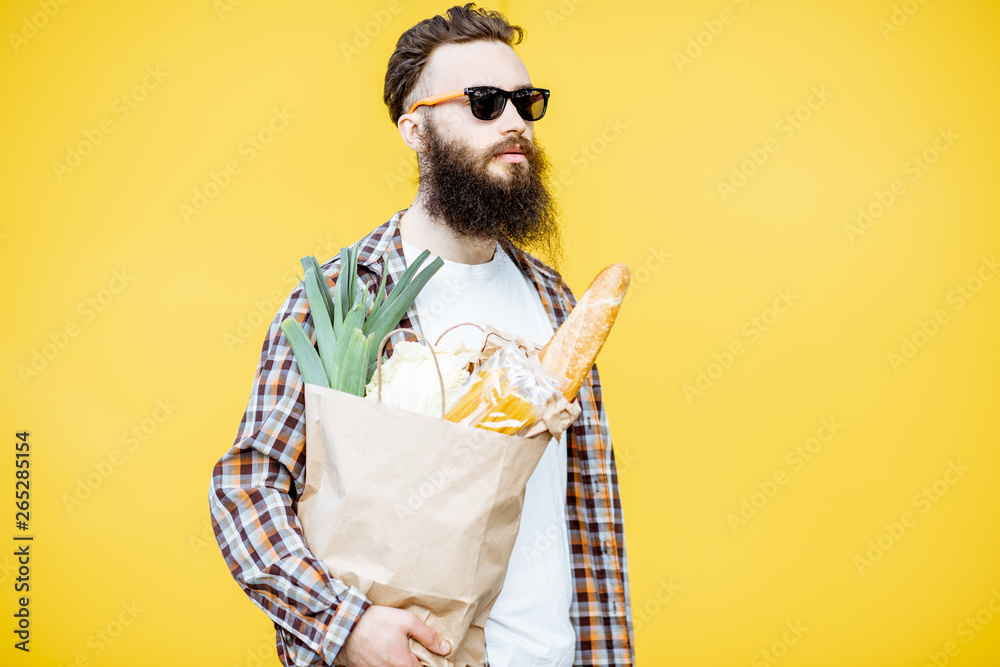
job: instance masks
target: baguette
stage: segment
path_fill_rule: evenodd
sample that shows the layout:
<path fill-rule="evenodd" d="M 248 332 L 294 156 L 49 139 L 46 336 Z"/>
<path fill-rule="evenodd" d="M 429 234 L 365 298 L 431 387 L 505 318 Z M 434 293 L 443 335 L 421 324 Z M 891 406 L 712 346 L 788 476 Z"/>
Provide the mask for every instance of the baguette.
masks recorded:
<path fill-rule="evenodd" d="M 591 369 L 610 332 L 630 281 L 630 269 L 624 264 L 614 264 L 607 267 L 596 276 L 568 317 L 558 329 L 540 353 L 539 358 L 543 365 L 568 383 L 563 394 L 568 401 L 573 401 Z"/>

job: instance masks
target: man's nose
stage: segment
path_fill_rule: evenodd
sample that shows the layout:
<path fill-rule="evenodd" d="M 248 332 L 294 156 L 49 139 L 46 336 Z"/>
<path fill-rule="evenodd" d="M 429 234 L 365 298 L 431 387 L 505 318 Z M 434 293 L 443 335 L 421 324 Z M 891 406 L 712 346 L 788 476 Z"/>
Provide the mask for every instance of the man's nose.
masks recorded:
<path fill-rule="evenodd" d="M 499 124 L 499 130 L 501 134 L 505 136 L 512 133 L 524 133 L 527 127 L 526 122 L 519 114 L 512 101 L 508 99 L 501 115 L 495 122 Z"/>

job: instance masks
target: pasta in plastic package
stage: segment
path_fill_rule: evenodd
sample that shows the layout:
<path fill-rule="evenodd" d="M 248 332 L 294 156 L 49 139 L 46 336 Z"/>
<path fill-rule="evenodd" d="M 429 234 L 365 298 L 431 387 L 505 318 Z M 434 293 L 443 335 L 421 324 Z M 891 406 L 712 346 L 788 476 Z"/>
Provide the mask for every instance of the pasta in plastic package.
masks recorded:
<path fill-rule="evenodd" d="M 540 363 L 537 347 L 517 337 L 508 337 L 489 327 L 485 335 L 484 352 L 488 357 L 469 378 L 459 400 L 444 417 L 449 421 L 470 425 L 505 434 L 526 436 L 548 430 L 555 435 L 563 430 L 579 411 L 578 405 L 568 403 L 563 397 L 565 380 L 557 377 Z"/>

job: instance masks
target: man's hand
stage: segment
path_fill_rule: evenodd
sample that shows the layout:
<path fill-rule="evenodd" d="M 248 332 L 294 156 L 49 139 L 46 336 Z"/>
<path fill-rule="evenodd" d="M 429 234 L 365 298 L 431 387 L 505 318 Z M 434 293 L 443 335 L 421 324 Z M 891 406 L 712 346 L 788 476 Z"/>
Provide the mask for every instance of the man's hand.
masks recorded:
<path fill-rule="evenodd" d="M 371 605 L 360 617 L 338 655 L 338 662 L 350 667 L 419 667 L 420 663 L 409 647 L 408 639 L 412 637 L 429 650 L 440 655 L 447 655 L 452 647 L 436 632 L 417 618 L 412 612 L 385 606 Z"/>

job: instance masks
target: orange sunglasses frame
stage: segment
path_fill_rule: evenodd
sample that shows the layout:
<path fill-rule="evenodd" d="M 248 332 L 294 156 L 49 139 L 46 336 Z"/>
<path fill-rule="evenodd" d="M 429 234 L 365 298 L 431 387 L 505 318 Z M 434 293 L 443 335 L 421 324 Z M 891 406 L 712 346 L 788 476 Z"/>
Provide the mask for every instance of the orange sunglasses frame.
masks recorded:
<path fill-rule="evenodd" d="M 432 106 L 438 103 L 459 97 L 460 97 L 466 94 L 464 89 L 455 91 L 428 97 L 414 103 L 411 107 L 408 113 L 413 113 L 418 106 L 425 105 Z"/>

